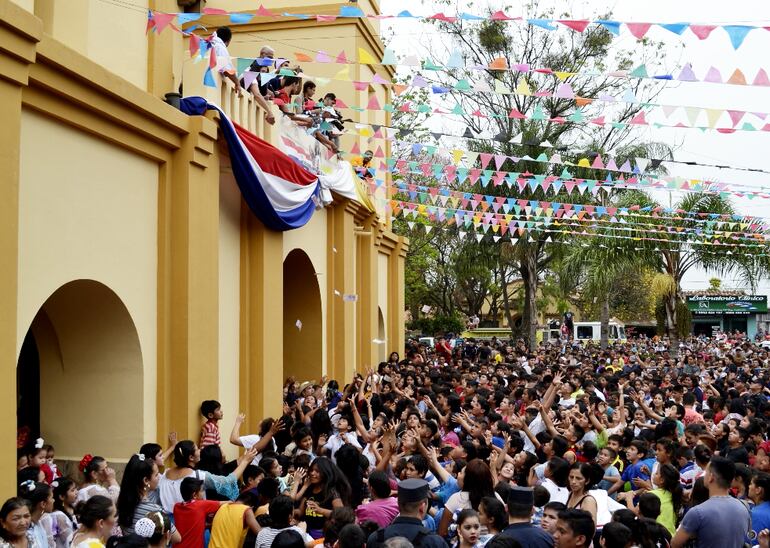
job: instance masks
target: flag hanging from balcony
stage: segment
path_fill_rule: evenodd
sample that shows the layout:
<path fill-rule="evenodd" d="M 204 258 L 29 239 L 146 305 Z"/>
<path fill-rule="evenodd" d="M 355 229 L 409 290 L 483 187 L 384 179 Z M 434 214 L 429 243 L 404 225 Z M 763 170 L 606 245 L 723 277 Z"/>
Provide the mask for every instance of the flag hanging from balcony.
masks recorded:
<path fill-rule="evenodd" d="M 191 115 L 202 115 L 208 108 L 219 111 L 219 125 L 228 148 L 233 174 L 245 201 L 251 210 L 267 228 L 278 231 L 285 231 L 301 227 L 308 222 L 317 206 L 320 206 L 319 197 L 320 188 L 318 177 L 301 166 L 277 148 L 236 124 L 219 108 L 200 97 L 190 97 L 181 99 L 180 110 Z"/>

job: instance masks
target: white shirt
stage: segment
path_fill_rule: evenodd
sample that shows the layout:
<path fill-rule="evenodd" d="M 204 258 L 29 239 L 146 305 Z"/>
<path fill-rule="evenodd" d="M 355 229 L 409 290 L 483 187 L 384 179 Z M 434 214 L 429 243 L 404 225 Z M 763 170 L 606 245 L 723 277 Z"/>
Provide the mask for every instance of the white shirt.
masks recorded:
<path fill-rule="evenodd" d="M 550 497 L 549 502 L 560 502 L 566 505 L 569 498 L 569 491 L 567 488 L 558 486 L 549 478 L 545 478 L 540 484 L 547 489 L 550 493 Z"/>
<path fill-rule="evenodd" d="M 225 72 L 230 72 L 234 71 L 229 52 L 224 42 L 217 36 L 215 32 L 212 36 L 211 43 L 217 62 L 217 69 L 220 73 Z"/>
<path fill-rule="evenodd" d="M 251 449 L 255 445 L 261 440 L 261 436 L 254 434 L 250 435 L 242 436 L 238 439 L 246 450 Z M 252 465 L 258 466 L 262 458 L 262 454 L 258 453 L 252 461 Z M 275 440 L 271 438 L 269 447 L 271 451 L 276 451 L 276 447 Z"/>
<path fill-rule="evenodd" d="M 331 459 L 336 465 L 336 453 L 341 447 L 347 443 L 352 444 L 360 450 L 361 447 L 355 434 L 349 432 L 345 434 L 342 433 L 333 435 L 327 442 L 324 447 L 329 455 L 331 455 Z"/>

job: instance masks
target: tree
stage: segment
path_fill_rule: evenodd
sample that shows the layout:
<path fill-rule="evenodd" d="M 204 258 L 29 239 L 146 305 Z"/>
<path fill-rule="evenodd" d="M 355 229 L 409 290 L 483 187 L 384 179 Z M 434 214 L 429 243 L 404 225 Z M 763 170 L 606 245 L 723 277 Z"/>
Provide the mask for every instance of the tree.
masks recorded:
<path fill-rule="evenodd" d="M 582 33 L 545 32 L 530 25 L 509 25 L 499 21 L 487 21 L 472 24 L 459 20 L 453 23 L 433 22 L 449 39 L 440 44 L 430 43 L 432 58 L 443 44 L 459 52 L 470 64 L 488 67 L 499 57 L 534 67 L 555 67 L 564 71 L 563 81 L 551 76 L 541 78 L 534 73 L 508 70 L 483 70 L 469 72 L 456 68 L 444 72 L 424 71 L 423 76 L 431 82 L 449 90 L 446 96 L 449 109 L 460 114 L 461 121 L 472 135 L 495 135 L 492 139 L 468 141 L 467 148 L 474 152 L 485 152 L 521 158 L 536 158 L 542 150 L 541 145 L 551 145 L 562 151 L 599 144 L 601 151 L 614 150 L 629 142 L 633 136 L 631 127 L 623 124 L 583 124 L 585 120 L 608 114 L 608 107 L 598 107 L 599 103 L 578 107 L 573 99 L 538 98 L 532 93 L 489 93 L 481 91 L 470 93 L 456 89 L 459 82 L 479 88 L 523 91 L 533 88 L 553 94 L 564 82 L 570 86 L 576 96 L 594 98 L 602 94 L 622 94 L 629 84 L 610 78 L 575 78 L 569 73 L 588 70 L 605 71 L 613 36 L 601 26 L 592 26 Z M 538 314 L 537 291 L 545 272 L 564 249 L 555 243 L 564 237 L 562 233 L 535 227 L 502 246 L 495 276 L 502 280 L 501 299 L 510 322 L 512 298 L 505 281 L 515 276 L 523 280 L 524 296 L 522 333 L 531 348 L 535 348 Z M 513 164 L 508 160 L 499 169 L 540 176 L 560 175 L 562 166 L 526 160 Z M 530 200 L 588 201 L 594 197 L 590 194 L 574 196 L 562 189 L 552 196 L 538 187 L 521 191 L 518 197 Z M 616 107 L 614 118 L 617 122 L 629 122 L 642 108 L 640 103 L 623 103 Z M 643 61 L 637 52 L 612 50 L 619 68 L 630 68 L 633 62 Z M 646 81 L 639 79 L 632 90 L 635 96 L 649 101 L 656 95 Z M 488 194 L 503 195 L 507 188 L 501 186 L 484 190 Z M 510 117 L 511 112 L 528 113 L 529 117 Z M 562 158 L 574 159 L 564 151 Z M 538 6 L 530 6 L 534 14 Z M 528 219 L 524 213 L 519 219 Z"/>
<path fill-rule="evenodd" d="M 731 202 L 723 195 L 700 192 L 685 194 L 672 208 L 664 208 L 649 196 L 639 191 L 622 196 L 624 200 L 645 212 L 631 215 L 627 218 L 629 224 L 637 224 L 632 230 L 632 237 L 639 238 L 636 249 L 640 258 L 657 271 L 652 284 L 654 293 L 661 298 L 665 317 L 665 329 L 669 338 L 671 355 L 677 358 L 684 327 L 688 327 L 689 312 L 683 299 L 681 282 L 687 272 L 696 267 L 722 275 L 739 273 L 753 286 L 766 267 L 767 244 L 760 250 L 737 247 L 730 234 L 732 230 L 759 232 L 761 224 L 739 223 L 732 217 L 735 213 Z"/>
<path fill-rule="evenodd" d="M 709 279 L 709 288 L 707 288 L 711 291 L 717 292 L 721 289 L 722 281 L 719 277 L 713 277 Z"/>

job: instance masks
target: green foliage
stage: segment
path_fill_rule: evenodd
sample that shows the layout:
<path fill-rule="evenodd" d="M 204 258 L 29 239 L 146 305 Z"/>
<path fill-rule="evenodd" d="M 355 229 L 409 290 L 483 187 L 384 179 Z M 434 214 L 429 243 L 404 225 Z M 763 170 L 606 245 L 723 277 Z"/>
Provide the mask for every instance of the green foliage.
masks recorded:
<path fill-rule="evenodd" d="M 677 334 L 679 338 L 684 338 L 688 336 L 691 330 L 692 318 L 692 314 L 684 301 L 678 299 L 676 312 L 677 318 Z M 655 315 L 658 335 L 666 335 L 667 316 L 664 303 L 661 299 L 655 307 Z"/>
<path fill-rule="evenodd" d="M 420 317 L 412 320 L 407 326 L 408 329 L 419 332 L 428 336 L 442 335 L 446 333 L 450 333 L 461 334 L 465 329 L 465 324 L 462 318 L 457 314 L 452 315 L 437 315 L 433 317 Z"/>

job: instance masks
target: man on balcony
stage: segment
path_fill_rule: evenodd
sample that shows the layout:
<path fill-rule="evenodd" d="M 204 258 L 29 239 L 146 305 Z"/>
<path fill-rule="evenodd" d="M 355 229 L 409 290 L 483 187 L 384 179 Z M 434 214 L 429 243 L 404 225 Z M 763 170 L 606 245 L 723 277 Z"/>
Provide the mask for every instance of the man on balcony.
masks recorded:
<path fill-rule="evenodd" d="M 223 26 L 218 29 L 212 36 L 210 42 L 217 60 L 217 66 L 221 76 L 232 81 L 235 87 L 236 92 L 240 91 L 241 87 L 240 83 L 236 75 L 236 71 L 232 64 L 230 55 L 227 48 L 232 38 L 232 33 L 229 27 Z"/>

